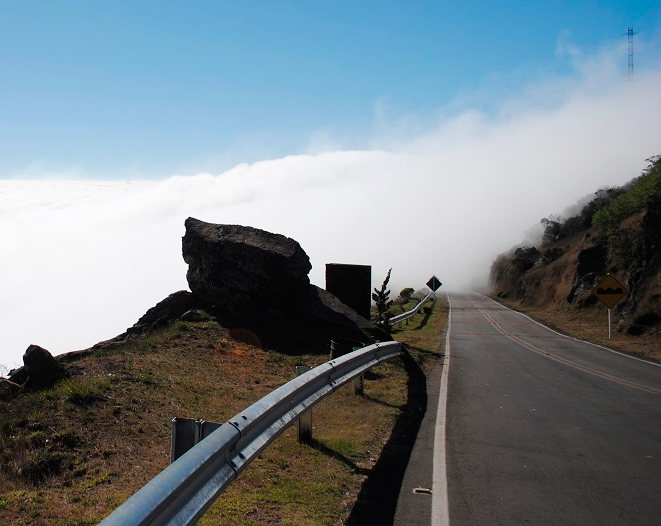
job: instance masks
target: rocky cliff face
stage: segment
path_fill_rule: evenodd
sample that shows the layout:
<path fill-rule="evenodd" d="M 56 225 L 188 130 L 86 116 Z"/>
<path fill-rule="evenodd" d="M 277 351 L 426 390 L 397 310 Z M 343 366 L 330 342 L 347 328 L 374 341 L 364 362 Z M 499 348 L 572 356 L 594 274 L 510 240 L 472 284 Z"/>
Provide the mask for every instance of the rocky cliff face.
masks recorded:
<path fill-rule="evenodd" d="M 613 309 L 618 330 L 637 336 L 645 333 L 661 336 L 661 154 L 647 159 L 649 164 L 640 175 L 621 187 L 599 189 L 578 214 L 565 220 L 557 216 L 542 219 L 544 233 L 538 247 L 520 247 L 498 257 L 491 267 L 491 279 L 494 293 L 519 300 L 524 304 L 547 311 L 581 309 L 602 309 L 606 308 L 591 292 L 608 273 L 625 286 L 629 292 Z"/>
<path fill-rule="evenodd" d="M 635 335 L 651 331 L 661 331 L 661 198 L 657 197 L 649 201 L 646 211 L 627 218 L 618 228 L 608 233 L 601 232 L 594 228 L 584 229 L 558 242 L 546 244 L 540 248 L 520 247 L 498 257 L 491 267 L 491 286 L 494 294 L 521 300 L 523 304 L 552 310 L 583 309 L 603 309 L 603 306 L 591 292 L 606 274 L 611 274 L 628 288 L 630 293 L 613 308 L 617 329 Z"/>
<path fill-rule="evenodd" d="M 622 310 L 629 322 L 627 329 L 628 333 L 636 335 L 641 334 L 653 327 L 660 328 L 661 324 L 661 195 L 649 201 L 647 212 L 640 223 L 642 233 L 630 241 L 631 255 L 627 276 L 630 293 Z"/>

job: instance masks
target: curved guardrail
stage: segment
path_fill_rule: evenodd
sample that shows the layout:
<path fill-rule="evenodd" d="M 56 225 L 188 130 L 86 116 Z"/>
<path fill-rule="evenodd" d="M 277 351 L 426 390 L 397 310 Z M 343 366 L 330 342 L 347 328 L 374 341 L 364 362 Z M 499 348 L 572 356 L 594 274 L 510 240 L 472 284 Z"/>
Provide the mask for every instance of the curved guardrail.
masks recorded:
<path fill-rule="evenodd" d="M 304 412 L 339 387 L 381 362 L 392 359 L 403 354 L 400 343 L 392 341 L 368 346 L 322 364 L 301 375 L 273 391 L 243 411 L 237 414 L 165 469 L 101 522 L 99 526 L 187 525 L 195 523 L 220 494 L 247 466 L 257 455 Z"/>
<path fill-rule="evenodd" d="M 430 291 L 414 308 L 404 313 L 391 317 L 388 321 L 389 324 L 392 325 L 413 317 L 422 307 L 429 299 L 432 295 L 434 291 Z"/>

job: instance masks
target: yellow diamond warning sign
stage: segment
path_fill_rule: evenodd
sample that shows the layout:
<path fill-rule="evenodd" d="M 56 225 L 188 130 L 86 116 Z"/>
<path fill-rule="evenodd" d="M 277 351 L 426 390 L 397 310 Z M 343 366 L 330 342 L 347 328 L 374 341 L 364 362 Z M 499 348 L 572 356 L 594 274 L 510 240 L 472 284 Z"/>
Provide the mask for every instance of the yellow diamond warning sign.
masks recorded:
<path fill-rule="evenodd" d="M 594 295 L 609 309 L 613 308 L 618 302 L 628 294 L 629 290 L 615 278 L 609 274 L 603 278 L 599 284 L 592 290 L 592 294 Z"/>

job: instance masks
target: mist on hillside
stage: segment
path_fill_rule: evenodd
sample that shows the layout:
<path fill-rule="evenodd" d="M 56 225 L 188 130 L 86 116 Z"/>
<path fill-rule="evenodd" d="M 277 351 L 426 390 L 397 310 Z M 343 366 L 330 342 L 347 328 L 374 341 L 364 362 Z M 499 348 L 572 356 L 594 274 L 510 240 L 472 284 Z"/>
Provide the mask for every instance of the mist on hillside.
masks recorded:
<path fill-rule="evenodd" d="M 604 186 L 622 184 L 639 174 L 648 158 L 661 152 L 661 101 L 661 73 L 640 73 L 634 85 L 628 84 L 609 59 L 598 56 L 585 61 L 570 79 L 550 79 L 500 102 L 500 111 L 488 115 L 472 108 L 458 112 L 440 111 L 433 125 L 410 127 L 410 121 L 381 122 L 361 150 L 313 148 L 315 152 L 241 165 L 220 174 L 178 174 L 156 182 L 0 181 L 0 241 L 3 256 L 0 261 L 0 364 L 11 367 L 21 364 L 21 356 L 29 344 L 39 344 L 55 354 L 86 347 L 121 333 L 153 305 L 172 292 L 187 288 L 181 245 L 185 219 L 190 216 L 209 222 L 244 224 L 297 239 L 312 261 L 311 282 L 324 287 L 325 263 L 372 264 L 373 286 L 378 288 L 390 267 L 392 296 L 405 287 L 420 288 L 434 274 L 444 283 L 441 291 L 477 287 L 486 282 L 490 265 L 497 254 L 520 242 L 531 225 Z"/>

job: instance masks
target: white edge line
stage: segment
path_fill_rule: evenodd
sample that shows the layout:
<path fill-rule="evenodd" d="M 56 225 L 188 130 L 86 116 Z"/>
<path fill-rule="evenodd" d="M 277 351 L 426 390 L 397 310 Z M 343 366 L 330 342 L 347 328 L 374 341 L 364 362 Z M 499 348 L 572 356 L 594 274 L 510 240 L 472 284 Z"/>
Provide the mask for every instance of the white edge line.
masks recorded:
<path fill-rule="evenodd" d="M 452 316 L 452 308 L 449 294 L 447 294 L 448 306 L 448 323 L 446 333 L 445 351 L 435 425 L 433 456 L 432 493 L 431 526 L 449 526 L 449 513 L 447 479 L 446 458 L 446 440 L 445 431 L 446 425 L 447 395 L 450 360 L 450 339 Z"/>
<path fill-rule="evenodd" d="M 645 363 L 654 366 L 661 367 L 661 364 L 647 360 L 628 354 L 594 343 L 561 333 L 554 330 L 540 322 L 521 312 L 514 310 L 486 295 L 481 293 L 476 293 L 488 299 L 507 310 L 520 315 L 541 326 L 557 335 L 576 341 L 596 347 L 601 349 L 621 356 L 627 358 Z"/>

